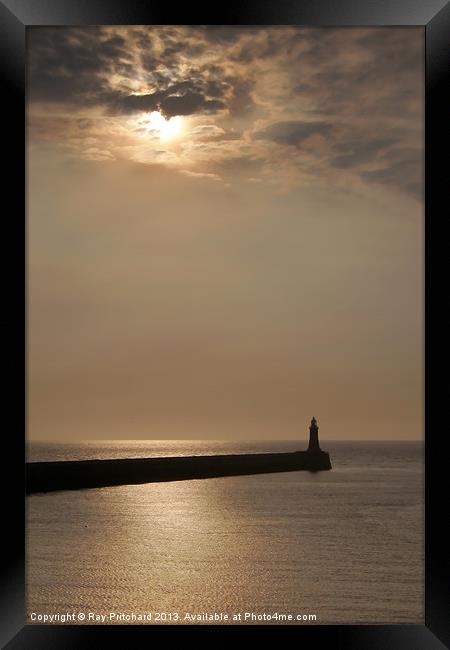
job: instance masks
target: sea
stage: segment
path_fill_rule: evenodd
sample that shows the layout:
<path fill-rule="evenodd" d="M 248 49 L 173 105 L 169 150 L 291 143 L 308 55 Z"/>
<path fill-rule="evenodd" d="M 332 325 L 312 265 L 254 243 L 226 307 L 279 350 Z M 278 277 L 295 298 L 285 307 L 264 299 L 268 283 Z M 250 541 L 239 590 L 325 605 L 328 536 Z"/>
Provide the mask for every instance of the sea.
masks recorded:
<path fill-rule="evenodd" d="M 27 500 L 26 600 L 28 623 L 111 624 L 398 624 L 403 623 L 424 624 L 424 448 L 422 442 L 387 442 L 321 441 L 322 448 L 330 453 L 333 470 L 314 473 L 304 471 L 121 486 L 30 495 Z M 294 441 L 214 441 L 158 440 L 62 443 L 28 443 L 27 460 L 68 460 L 302 451 L 305 445 Z"/>

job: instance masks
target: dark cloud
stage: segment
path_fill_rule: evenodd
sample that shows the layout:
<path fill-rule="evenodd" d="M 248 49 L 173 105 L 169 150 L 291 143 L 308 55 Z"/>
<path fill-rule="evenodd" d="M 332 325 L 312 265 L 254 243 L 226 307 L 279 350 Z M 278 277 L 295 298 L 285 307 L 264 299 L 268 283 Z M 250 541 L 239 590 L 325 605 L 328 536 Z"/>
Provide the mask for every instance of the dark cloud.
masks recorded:
<path fill-rule="evenodd" d="M 352 168 L 371 161 L 381 151 L 395 144 L 397 139 L 389 138 L 385 138 L 366 141 L 362 140 L 354 140 L 347 142 L 340 143 L 335 147 L 341 153 L 332 160 L 332 165 L 337 168 L 346 169 Z"/>
<path fill-rule="evenodd" d="M 376 183 L 405 192 L 417 198 L 422 198 L 422 179 L 421 156 L 419 147 L 402 147 L 398 145 L 400 141 L 400 131 L 398 138 L 390 137 L 369 140 L 362 135 L 360 140 L 353 140 L 341 142 L 335 145 L 334 149 L 340 153 L 331 160 L 331 165 L 336 168 L 353 171 L 365 182 Z M 367 169 L 367 165 L 378 166 L 374 169 Z"/>
<path fill-rule="evenodd" d="M 137 45 L 138 45 L 139 49 L 148 51 L 152 49 L 153 45 L 153 41 L 150 37 L 149 30 L 137 28 L 132 30 L 131 35 L 135 40 Z"/>
<path fill-rule="evenodd" d="M 379 184 L 403 191 L 420 200 L 423 200 L 423 166 L 417 154 L 414 159 L 391 162 L 387 161 L 385 165 L 375 170 L 361 172 L 360 176 L 365 181 Z"/>
<path fill-rule="evenodd" d="M 403 72 L 420 70 L 423 66 L 423 51 L 424 43 L 423 38 L 411 38 L 411 30 L 416 28 L 381 28 L 362 30 L 359 32 L 357 41 L 359 46 L 369 53 L 370 57 L 370 67 L 379 68 L 383 68 L 386 73 L 394 73 L 400 70 Z"/>
<path fill-rule="evenodd" d="M 176 76 L 168 70 L 154 69 L 149 75 L 149 80 L 153 87 L 162 88 L 166 88 L 172 84 L 177 82 Z"/>
<path fill-rule="evenodd" d="M 209 100 L 204 98 L 201 94 L 188 91 L 185 95 L 175 95 L 167 96 L 159 105 L 161 112 L 165 117 L 170 117 L 180 115 L 189 115 L 200 112 L 214 112 L 222 109 L 226 106 L 219 100 Z"/>
<path fill-rule="evenodd" d="M 293 94 L 302 95 L 308 100 L 314 99 L 317 109 L 323 115 L 338 115 L 355 114 L 355 108 L 362 115 L 405 115 L 413 110 L 411 99 L 418 96 L 423 78 L 424 61 L 423 42 L 416 28 L 358 28 L 345 30 L 331 29 L 309 29 L 299 33 L 298 43 L 302 46 L 296 48 L 293 57 L 303 69 L 304 73 L 293 79 Z"/>
<path fill-rule="evenodd" d="M 220 77 L 223 72 L 220 66 L 205 73 L 193 65 L 188 73 L 189 80 L 180 79 L 179 58 L 195 59 L 205 48 L 205 44 L 181 41 L 176 30 L 167 28 L 164 34 L 165 49 L 156 55 L 153 41 L 144 29 L 133 29 L 130 35 L 138 49 L 138 55 L 144 69 L 150 74 L 149 81 L 157 90 L 144 94 L 137 94 L 111 87 L 109 80 L 114 73 L 133 80 L 135 68 L 126 40 L 120 35 L 111 33 L 110 28 L 87 27 L 83 28 L 31 28 L 29 40 L 29 100 L 62 103 L 73 103 L 85 107 L 98 105 L 104 107 L 108 114 L 128 114 L 144 111 L 160 110 L 167 117 L 216 112 L 226 108 L 227 94 L 235 108 L 241 100 L 243 89 L 239 83 L 231 84 Z"/>
<path fill-rule="evenodd" d="M 294 38 L 290 27 L 278 27 L 276 28 L 260 30 L 260 34 L 256 31 L 248 32 L 254 36 L 258 36 L 257 40 L 254 38 L 245 38 L 240 40 L 237 45 L 230 54 L 230 58 L 235 61 L 246 64 L 250 64 L 256 60 L 262 60 L 279 56 L 290 56 L 292 51 L 292 43 L 298 44 L 301 39 L 298 32 L 294 32 Z"/>
<path fill-rule="evenodd" d="M 145 112 L 157 110 L 159 106 L 159 104 L 165 96 L 165 92 L 156 92 L 151 94 L 139 95 L 134 94 L 130 95 L 117 96 L 114 100 L 109 108 L 109 112 L 113 114 L 117 112 L 125 114 L 132 114 L 138 112 Z"/>
<path fill-rule="evenodd" d="M 98 95 L 108 88 L 107 77 L 114 72 L 131 70 L 131 64 L 125 40 L 120 35 L 110 35 L 103 27 L 63 28 L 47 28 L 31 27 L 28 36 L 28 52 L 29 98 L 34 101 L 73 102 L 88 105 L 98 103 Z"/>
<path fill-rule="evenodd" d="M 145 71 L 149 72 L 153 76 L 159 74 L 163 74 L 165 80 L 167 76 L 167 73 L 164 74 L 164 72 L 158 69 L 161 65 L 160 58 L 152 52 L 145 51 L 141 53 L 140 57 L 142 65 Z"/>
<path fill-rule="evenodd" d="M 159 58 L 159 63 L 168 66 L 178 65 L 180 56 L 181 56 L 187 59 L 191 59 L 200 56 L 205 50 L 205 44 L 185 42 L 184 40 L 174 39 L 171 44 L 166 46 Z"/>
<path fill-rule="evenodd" d="M 330 124 L 323 122 L 284 121 L 280 121 L 272 124 L 262 131 L 257 132 L 254 136 L 255 139 L 274 141 L 279 144 L 286 144 L 295 146 L 299 146 L 309 137 L 316 134 L 327 135 L 332 128 Z"/>
<path fill-rule="evenodd" d="M 231 115 L 241 117 L 249 114 L 254 107 L 254 102 L 252 96 L 252 91 L 254 87 L 254 80 L 250 78 L 231 77 L 227 77 L 226 81 L 229 83 L 232 89 L 232 94 L 229 100 L 228 105 Z"/>
<path fill-rule="evenodd" d="M 225 104 L 221 101 L 217 99 L 210 99 L 205 96 L 197 84 L 185 81 L 175 84 L 169 87 L 165 90 L 143 95 L 132 95 L 117 97 L 111 107 L 111 112 L 117 111 L 123 113 L 146 112 L 156 110 L 160 111 L 166 117 L 171 117 L 179 115 L 191 115 L 195 113 L 202 113 L 215 112 L 225 108 Z"/>
<path fill-rule="evenodd" d="M 206 85 L 206 91 L 209 96 L 216 98 L 220 98 L 224 96 L 228 88 L 228 84 L 221 81 L 215 80 L 209 80 Z"/>

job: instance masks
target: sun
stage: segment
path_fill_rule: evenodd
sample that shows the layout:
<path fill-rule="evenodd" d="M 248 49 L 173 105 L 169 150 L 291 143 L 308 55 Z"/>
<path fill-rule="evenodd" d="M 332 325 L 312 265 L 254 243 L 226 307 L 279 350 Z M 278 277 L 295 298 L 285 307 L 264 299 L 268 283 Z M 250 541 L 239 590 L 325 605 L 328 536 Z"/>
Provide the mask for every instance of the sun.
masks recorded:
<path fill-rule="evenodd" d="M 153 111 L 145 120 L 144 125 L 147 130 L 155 133 L 161 141 L 166 141 L 174 139 L 179 136 L 182 130 L 182 118 L 179 116 L 175 116 L 165 120 L 164 116 L 158 111 Z"/>

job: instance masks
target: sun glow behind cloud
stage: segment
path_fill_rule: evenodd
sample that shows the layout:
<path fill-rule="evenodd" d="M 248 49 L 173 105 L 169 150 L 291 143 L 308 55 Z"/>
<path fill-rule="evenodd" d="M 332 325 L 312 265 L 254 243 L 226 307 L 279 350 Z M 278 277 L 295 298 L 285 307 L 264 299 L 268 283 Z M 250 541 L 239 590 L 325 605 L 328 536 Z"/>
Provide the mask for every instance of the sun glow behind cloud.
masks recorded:
<path fill-rule="evenodd" d="M 183 119 L 179 116 L 174 116 L 167 120 L 158 111 L 154 111 L 144 117 L 139 119 L 140 126 L 147 132 L 153 133 L 162 141 L 169 141 L 180 137 L 183 129 Z"/>

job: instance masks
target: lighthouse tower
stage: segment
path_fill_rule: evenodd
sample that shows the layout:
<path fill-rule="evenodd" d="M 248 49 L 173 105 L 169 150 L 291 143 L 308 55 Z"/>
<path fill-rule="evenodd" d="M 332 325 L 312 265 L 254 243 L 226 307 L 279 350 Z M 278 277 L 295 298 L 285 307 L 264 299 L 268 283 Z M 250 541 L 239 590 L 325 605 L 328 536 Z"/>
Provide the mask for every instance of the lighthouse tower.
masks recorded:
<path fill-rule="evenodd" d="M 309 429 L 310 435 L 309 439 L 308 452 L 320 452 L 322 451 L 319 445 L 318 434 L 319 429 L 317 423 L 316 417 L 313 417 Z"/>

